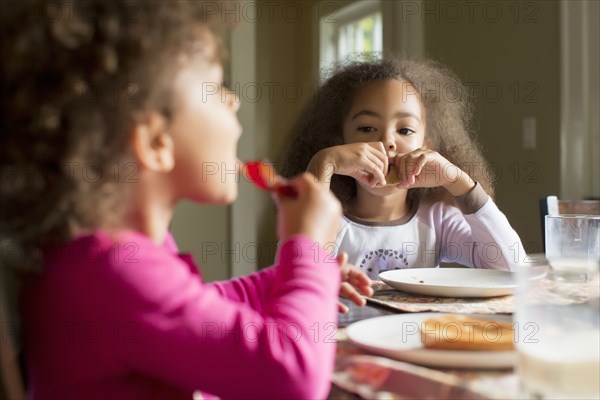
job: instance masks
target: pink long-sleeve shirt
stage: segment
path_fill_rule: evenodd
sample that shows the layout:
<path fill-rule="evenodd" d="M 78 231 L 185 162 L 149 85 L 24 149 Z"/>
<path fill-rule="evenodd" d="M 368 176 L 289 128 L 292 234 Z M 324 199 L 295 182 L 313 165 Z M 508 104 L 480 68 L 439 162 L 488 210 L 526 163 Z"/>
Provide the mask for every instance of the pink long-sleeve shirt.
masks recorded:
<path fill-rule="evenodd" d="M 112 237 L 101 231 L 80 237 L 66 245 L 44 251 L 44 272 L 28 281 L 22 299 L 23 339 L 29 374 L 31 398 L 123 399 L 190 398 L 195 390 L 225 398 L 323 398 L 327 393 L 334 360 L 335 344 L 330 335 L 337 322 L 337 295 L 340 277 L 338 265 L 334 258 L 305 237 L 296 236 L 282 245 L 277 265 L 246 277 L 221 283 L 204 284 L 190 255 L 179 255 L 172 237 L 168 236 L 164 246 L 156 246 L 147 236 L 126 230 Z"/>

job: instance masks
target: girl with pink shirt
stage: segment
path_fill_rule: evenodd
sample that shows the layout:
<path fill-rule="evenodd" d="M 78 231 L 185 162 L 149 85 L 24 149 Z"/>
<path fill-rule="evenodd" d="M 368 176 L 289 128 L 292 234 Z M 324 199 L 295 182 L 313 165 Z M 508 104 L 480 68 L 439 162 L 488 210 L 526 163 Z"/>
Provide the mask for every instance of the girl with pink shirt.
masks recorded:
<path fill-rule="evenodd" d="M 21 298 L 22 335 L 31 399 L 192 398 L 194 392 L 224 398 L 323 398 L 328 392 L 336 345 L 329 337 L 337 323 L 337 299 L 341 279 L 346 281 L 341 291 L 362 304 L 358 291 L 369 294 L 369 279 L 323 249 L 323 245 L 334 240 L 342 213 L 338 200 L 306 173 L 290 183 L 298 194 L 295 198 L 274 195 L 279 214 L 278 233 L 281 244 L 276 265 L 243 278 L 212 284 L 204 283 L 190 255 L 180 255 L 168 228 L 176 203 L 184 198 L 205 204 L 229 204 L 237 197 L 236 177 L 202 174 L 204 165 L 221 165 L 229 171 L 239 164 L 235 150 L 242 131 L 237 119 L 238 100 L 221 84 L 223 77 L 218 41 L 202 1 L 164 1 L 132 3 L 124 1 L 51 2 L 57 18 L 39 12 L 51 6 L 43 1 L 18 4 L 3 19 L 1 34 L 12 39 L 2 43 L 0 167 L 4 178 L 0 208 L 0 238 L 28 254 L 39 254 L 36 273 L 27 273 Z M 206 95 L 205 87 L 217 83 L 221 86 L 218 94 Z"/>

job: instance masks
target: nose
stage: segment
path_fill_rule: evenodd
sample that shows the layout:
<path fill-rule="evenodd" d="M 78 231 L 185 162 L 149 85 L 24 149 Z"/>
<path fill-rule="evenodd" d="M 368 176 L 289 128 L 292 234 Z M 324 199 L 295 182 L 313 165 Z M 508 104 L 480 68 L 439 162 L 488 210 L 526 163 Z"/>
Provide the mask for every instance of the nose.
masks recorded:
<path fill-rule="evenodd" d="M 382 141 L 385 147 L 388 152 L 395 152 L 396 150 L 395 133 L 396 132 L 387 132 L 384 136 Z"/>

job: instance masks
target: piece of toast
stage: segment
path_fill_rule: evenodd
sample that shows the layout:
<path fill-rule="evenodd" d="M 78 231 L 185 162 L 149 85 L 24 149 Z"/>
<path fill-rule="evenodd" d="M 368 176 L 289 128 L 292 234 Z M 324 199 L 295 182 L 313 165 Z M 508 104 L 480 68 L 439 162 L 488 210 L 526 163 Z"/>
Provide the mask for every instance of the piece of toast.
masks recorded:
<path fill-rule="evenodd" d="M 514 334 L 512 325 L 508 323 L 487 319 L 458 315 L 446 315 L 441 317 L 429 318 L 423 321 L 421 325 L 421 340 L 425 348 L 443 350 L 454 350 L 493 351 L 507 351 L 514 350 Z"/>
<path fill-rule="evenodd" d="M 394 165 L 390 165 L 388 171 L 385 178 L 386 178 L 386 184 L 384 185 L 378 184 L 379 187 L 387 187 L 394 186 L 400 183 L 400 180 L 398 176 L 396 168 Z"/>

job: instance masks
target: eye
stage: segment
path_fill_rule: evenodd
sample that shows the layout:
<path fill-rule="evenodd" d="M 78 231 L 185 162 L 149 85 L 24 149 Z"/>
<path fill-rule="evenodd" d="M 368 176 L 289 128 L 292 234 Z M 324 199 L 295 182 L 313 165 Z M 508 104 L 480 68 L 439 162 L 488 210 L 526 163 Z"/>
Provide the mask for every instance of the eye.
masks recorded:
<path fill-rule="evenodd" d="M 411 135 L 415 133 L 415 131 L 408 128 L 402 128 L 397 131 L 400 135 Z"/>
<path fill-rule="evenodd" d="M 360 126 L 362 127 L 358 127 L 357 130 L 364 133 L 371 133 L 377 130 L 373 127 L 369 126 Z"/>

